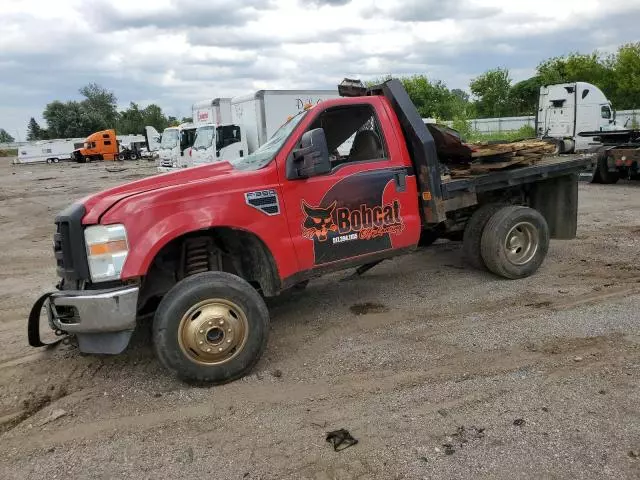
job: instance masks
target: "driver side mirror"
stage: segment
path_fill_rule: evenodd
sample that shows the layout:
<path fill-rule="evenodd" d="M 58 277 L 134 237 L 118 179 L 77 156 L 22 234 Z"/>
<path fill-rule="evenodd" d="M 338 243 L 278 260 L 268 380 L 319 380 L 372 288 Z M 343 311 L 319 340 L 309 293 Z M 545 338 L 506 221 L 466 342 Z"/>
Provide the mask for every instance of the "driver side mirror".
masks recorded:
<path fill-rule="evenodd" d="M 325 133 L 322 128 L 317 128 L 306 132 L 302 135 L 299 148 L 294 149 L 291 156 L 288 159 L 286 172 L 288 180 L 301 179 L 324 174 L 331 172 L 331 166 Z"/>

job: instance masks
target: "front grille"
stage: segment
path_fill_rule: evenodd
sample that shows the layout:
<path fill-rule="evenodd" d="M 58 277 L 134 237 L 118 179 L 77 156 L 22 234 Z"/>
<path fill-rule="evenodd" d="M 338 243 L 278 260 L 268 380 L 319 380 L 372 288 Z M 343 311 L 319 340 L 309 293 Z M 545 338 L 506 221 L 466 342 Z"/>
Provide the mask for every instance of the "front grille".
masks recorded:
<path fill-rule="evenodd" d="M 162 160 L 161 161 L 161 166 L 163 167 L 167 167 L 171 168 L 173 165 L 171 160 L 168 160 L 164 159 Z"/>
<path fill-rule="evenodd" d="M 58 215 L 55 220 L 56 228 L 53 240 L 53 249 L 56 262 L 57 275 L 64 280 L 63 284 L 73 287 L 79 280 L 89 280 L 89 274 L 85 248 L 84 234 L 81 221 L 85 213 L 84 205 L 78 204 L 73 204 Z"/>

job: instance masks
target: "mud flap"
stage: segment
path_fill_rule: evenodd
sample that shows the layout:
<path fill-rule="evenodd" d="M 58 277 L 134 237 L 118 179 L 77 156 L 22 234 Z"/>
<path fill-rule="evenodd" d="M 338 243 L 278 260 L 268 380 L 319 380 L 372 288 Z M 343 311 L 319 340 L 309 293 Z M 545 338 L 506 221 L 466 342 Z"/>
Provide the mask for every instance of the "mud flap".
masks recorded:
<path fill-rule="evenodd" d="M 47 343 L 42 342 L 40 335 L 40 316 L 42 308 L 53 292 L 49 292 L 41 296 L 33 305 L 28 320 L 28 340 L 30 346 L 35 347 L 53 346 L 61 342 L 64 338 L 61 338 L 53 342 Z"/>

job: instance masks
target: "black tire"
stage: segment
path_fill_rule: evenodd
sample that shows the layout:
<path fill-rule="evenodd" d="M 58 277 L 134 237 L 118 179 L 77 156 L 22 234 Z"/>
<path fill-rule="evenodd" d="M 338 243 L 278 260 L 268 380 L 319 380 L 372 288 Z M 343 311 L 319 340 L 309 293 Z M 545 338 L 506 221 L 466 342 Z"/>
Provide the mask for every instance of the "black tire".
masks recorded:
<path fill-rule="evenodd" d="M 156 311 L 153 324 L 153 338 L 156 355 L 164 366 L 186 382 L 202 384 L 220 384 L 230 382 L 247 374 L 259 360 L 267 343 L 269 323 L 269 314 L 265 303 L 257 291 L 248 283 L 239 277 L 225 272 L 206 272 L 191 276 L 179 282 L 164 296 Z M 199 363 L 192 358 L 198 353 L 192 349 L 190 356 L 183 350 L 179 336 L 181 322 L 191 308 L 209 299 L 218 299 L 230 302 L 239 308 L 247 321 L 247 332 L 244 343 L 224 363 L 214 364 Z M 222 340 L 214 345 L 224 345 L 225 333 L 222 329 Z M 189 321 L 194 322 L 199 317 L 194 315 Z M 209 331 L 204 337 L 209 341 Z"/>
<path fill-rule="evenodd" d="M 133 160 L 137 160 L 141 157 L 140 156 L 137 152 L 132 152 L 131 155 L 131 159 Z"/>
<path fill-rule="evenodd" d="M 614 184 L 619 181 L 620 176 L 619 172 L 610 172 L 608 169 L 607 160 L 607 156 L 606 152 L 600 153 L 597 158 L 597 166 L 599 178 L 602 184 Z"/>
<path fill-rule="evenodd" d="M 468 221 L 465 227 L 462 240 L 463 242 L 462 251 L 464 260 L 473 267 L 480 270 L 486 270 L 487 268 L 482 257 L 481 248 L 481 241 L 484 228 L 491 217 L 499 210 L 507 206 L 507 204 L 497 203 L 484 204 L 476 210 Z"/>
<path fill-rule="evenodd" d="M 59 159 L 58 158 L 54 158 L 52 159 L 53 163 L 59 163 Z"/>
<path fill-rule="evenodd" d="M 547 223 L 543 216 L 537 211 L 531 208 L 522 206 L 508 206 L 500 209 L 489 219 L 482 234 L 481 245 L 482 257 L 487 268 L 497 275 L 510 279 L 526 278 L 536 272 L 544 260 L 549 249 L 549 231 Z M 510 237 L 522 245 L 509 251 L 506 246 Z"/>

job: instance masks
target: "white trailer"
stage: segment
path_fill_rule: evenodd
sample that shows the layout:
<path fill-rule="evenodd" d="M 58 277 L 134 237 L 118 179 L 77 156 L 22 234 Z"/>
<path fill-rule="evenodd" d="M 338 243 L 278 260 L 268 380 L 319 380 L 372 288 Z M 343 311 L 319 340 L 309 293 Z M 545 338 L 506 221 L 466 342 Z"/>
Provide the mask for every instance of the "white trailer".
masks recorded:
<path fill-rule="evenodd" d="M 198 125 L 203 124 L 209 124 L 224 125 L 232 123 L 231 118 L 231 98 L 214 98 L 216 99 L 198 102 L 192 105 L 192 117 L 193 123 Z"/>
<path fill-rule="evenodd" d="M 581 132 L 614 130 L 618 128 L 615 121 L 615 115 L 610 102 L 599 88 L 586 82 L 575 82 L 544 86 L 540 88 L 539 102 L 536 114 L 536 131 L 538 137 L 556 139 L 559 153 L 570 153 L 576 151 L 585 151 L 600 144 L 591 137 L 579 137 Z"/>
<path fill-rule="evenodd" d="M 231 105 L 232 123 L 239 126 L 247 141 L 248 153 L 251 153 L 267 141 L 288 119 L 304 109 L 306 105 L 314 105 L 324 100 L 339 98 L 339 94 L 337 90 L 261 90 L 251 94 L 232 98 Z"/>
<path fill-rule="evenodd" d="M 71 138 L 65 139 L 41 140 L 22 145 L 18 149 L 18 155 L 14 161 L 16 164 L 39 163 L 57 163 L 64 160 L 71 160 L 73 152 L 76 148 L 82 148 L 84 144 L 84 138 Z"/>

